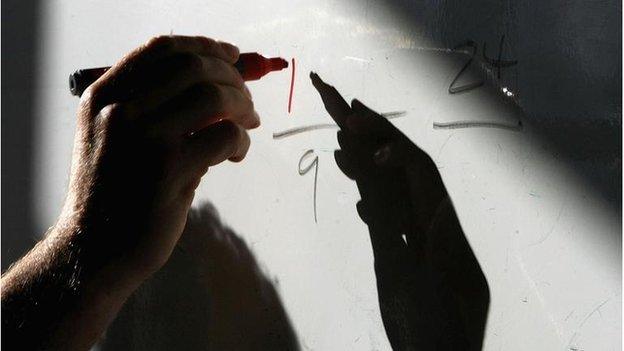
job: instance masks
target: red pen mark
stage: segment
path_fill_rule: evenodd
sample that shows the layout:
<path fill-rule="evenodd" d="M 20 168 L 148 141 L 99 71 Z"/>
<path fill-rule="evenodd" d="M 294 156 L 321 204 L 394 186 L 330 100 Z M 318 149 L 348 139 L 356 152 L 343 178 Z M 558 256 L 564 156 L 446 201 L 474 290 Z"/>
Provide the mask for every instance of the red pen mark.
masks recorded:
<path fill-rule="evenodd" d="M 292 100 L 294 87 L 295 75 L 295 60 L 296 59 L 292 58 L 292 72 L 291 79 L 289 96 L 288 107 L 288 113 L 292 112 L 291 111 Z"/>

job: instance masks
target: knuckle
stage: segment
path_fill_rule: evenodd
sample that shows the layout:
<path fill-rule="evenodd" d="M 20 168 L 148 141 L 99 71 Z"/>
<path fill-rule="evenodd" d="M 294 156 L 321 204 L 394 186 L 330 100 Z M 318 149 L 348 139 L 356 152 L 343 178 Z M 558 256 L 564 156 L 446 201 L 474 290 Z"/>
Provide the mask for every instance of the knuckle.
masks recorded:
<path fill-rule="evenodd" d="M 215 84 L 202 84 L 198 86 L 198 95 L 207 102 L 208 105 L 210 105 L 210 109 L 215 111 L 222 112 L 225 105 L 225 95 L 221 87 Z"/>
<path fill-rule="evenodd" d="M 230 65 L 226 65 L 229 66 L 226 68 L 232 71 L 232 74 L 235 80 L 235 85 L 239 88 L 244 88 L 245 84 L 245 82 L 241 74 L 237 69 Z"/>
<path fill-rule="evenodd" d="M 85 109 L 91 111 L 97 108 L 97 102 L 100 98 L 102 89 L 98 84 L 92 84 L 86 88 L 82 95 L 81 94 L 79 105 L 81 109 Z"/>
<path fill-rule="evenodd" d="M 195 39 L 202 45 L 207 49 L 213 49 L 217 47 L 219 45 L 216 40 L 215 40 L 211 38 L 200 36 L 196 36 Z"/>
<path fill-rule="evenodd" d="M 145 45 L 146 48 L 152 50 L 168 50 L 172 49 L 175 45 L 175 41 L 173 37 L 169 35 L 162 35 L 151 38 L 148 41 Z"/>
<path fill-rule="evenodd" d="M 128 119 L 129 115 L 128 108 L 124 105 L 120 103 L 113 103 L 102 108 L 98 114 L 97 123 L 98 128 L 102 131 L 108 131 L 114 129 L 116 129 L 117 125 L 123 121 Z"/>
<path fill-rule="evenodd" d="M 243 131 L 243 132 L 240 133 L 239 143 L 239 147 L 237 150 L 238 155 L 237 156 L 233 161 L 235 162 L 239 162 L 243 160 L 246 156 L 250 147 L 250 141 L 249 137 L 247 133 Z"/>
<path fill-rule="evenodd" d="M 238 88 L 242 88 L 245 83 L 240 73 L 232 64 L 228 64 L 227 62 L 220 58 L 211 57 L 211 58 L 206 59 L 206 71 L 220 72 L 224 75 L 229 82 L 233 83 L 234 86 Z"/>
<path fill-rule="evenodd" d="M 193 53 L 183 53 L 178 56 L 179 63 L 183 69 L 189 70 L 191 74 L 197 74 L 203 71 L 204 65 L 202 58 L 198 55 Z"/>
<path fill-rule="evenodd" d="M 219 59 L 215 59 L 215 64 L 214 69 L 219 70 L 223 72 L 227 72 L 228 78 L 233 83 L 235 87 L 239 88 L 243 88 L 245 82 L 242 77 L 240 73 L 234 66 L 223 61 Z"/>
<path fill-rule="evenodd" d="M 245 109 L 249 111 L 251 111 L 255 110 L 255 106 L 253 100 L 250 99 L 243 95 L 243 100 L 245 105 Z"/>
<path fill-rule="evenodd" d="M 95 89 L 93 84 L 86 88 L 80 97 L 80 103 L 79 101 L 80 106 L 89 107 L 90 107 L 95 95 Z"/>
<path fill-rule="evenodd" d="M 241 132 L 240 130 L 234 123 L 230 122 L 223 122 L 223 132 L 225 136 L 226 140 L 228 140 L 234 149 L 238 146 L 237 145 L 241 138 Z"/>

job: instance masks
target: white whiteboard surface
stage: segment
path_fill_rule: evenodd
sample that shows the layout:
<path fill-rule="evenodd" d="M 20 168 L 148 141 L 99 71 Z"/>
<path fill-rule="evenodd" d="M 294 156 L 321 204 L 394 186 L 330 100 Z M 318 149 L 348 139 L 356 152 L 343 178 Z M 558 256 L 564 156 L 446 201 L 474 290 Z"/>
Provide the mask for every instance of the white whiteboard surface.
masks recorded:
<path fill-rule="evenodd" d="M 208 198 L 217 208 L 224 221 L 243 237 L 268 275 L 279 281 L 277 288 L 304 350 L 390 350 L 379 313 L 371 249 L 366 226 L 358 217 L 355 206 L 360 196 L 354 183 L 341 174 L 332 156 L 337 144 L 334 130 L 319 130 L 277 140 L 271 134 L 289 128 L 320 123 L 332 123 L 307 75 L 312 70 L 338 89 L 348 101 L 356 97 L 378 112 L 406 111 L 406 115 L 392 122 L 435 160 L 457 212 L 467 238 L 488 281 L 491 298 L 483 350 L 614 350 L 621 349 L 621 225 L 619 213 L 554 153 L 546 141 L 534 136 L 531 125 L 526 122 L 521 132 L 488 128 L 444 130 L 432 128 L 432 123 L 465 120 L 487 121 L 514 124 L 523 116 L 516 104 L 498 91 L 486 87 L 459 95 L 448 95 L 448 86 L 468 56 L 433 44 L 380 2 L 375 4 L 363 1 L 149 1 L 50 1 L 44 3 L 37 90 L 39 123 L 36 171 L 40 175 L 35 192 L 40 232 L 52 224 L 59 212 L 68 180 L 77 99 L 69 95 L 66 76 L 78 68 L 109 65 L 152 36 L 163 34 L 204 35 L 233 42 L 242 49 L 298 61 L 292 112 L 287 114 L 289 69 L 249 84 L 263 126 L 251 132 L 252 146 L 245 162 L 212 167 L 197 191 L 196 203 Z M 317 199 L 318 223 L 313 222 L 313 173 L 301 176 L 296 172 L 300 156 L 310 148 L 319 156 Z"/>

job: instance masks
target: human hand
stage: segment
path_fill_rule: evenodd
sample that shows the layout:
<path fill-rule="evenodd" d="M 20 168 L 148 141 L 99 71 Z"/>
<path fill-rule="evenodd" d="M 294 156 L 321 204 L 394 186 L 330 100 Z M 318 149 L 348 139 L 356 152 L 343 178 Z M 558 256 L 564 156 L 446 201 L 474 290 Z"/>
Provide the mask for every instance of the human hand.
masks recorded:
<path fill-rule="evenodd" d="M 258 127 L 260 123 L 249 92 L 242 78 L 233 65 L 238 59 L 239 51 L 235 46 L 203 37 L 164 36 L 153 39 L 124 57 L 83 93 L 79 108 L 68 196 L 61 216 L 52 233 L 61 236 L 74 236 L 86 258 L 99 268 L 115 266 L 124 278 L 141 282 L 166 262 L 183 230 L 196 187 L 209 167 L 228 159 L 237 162 L 245 158 L 250 142 L 246 129 Z"/>

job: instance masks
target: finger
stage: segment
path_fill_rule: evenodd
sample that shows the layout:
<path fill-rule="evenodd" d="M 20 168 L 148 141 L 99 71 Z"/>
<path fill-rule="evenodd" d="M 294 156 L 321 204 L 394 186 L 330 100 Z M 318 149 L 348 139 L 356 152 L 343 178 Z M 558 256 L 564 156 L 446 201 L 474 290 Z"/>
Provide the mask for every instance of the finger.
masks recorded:
<path fill-rule="evenodd" d="M 231 86 L 240 90 L 242 94 L 248 95 L 244 89 L 244 82 L 238 71 L 230 64 L 218 58 L 209 58 L 189 53 L 176 55 L 161 61 L 161 63 L 152 66 L 149 71 L 142 73 L 147 79 L 141 79 L 142 84 L 135 86 L 134 99 L 138 105 L 148 112 L 192 86 L 201 83 L 212 83 Z"/>
<path fill-rule="evenodd" d="M 102 107 L 114 100 L 122 99 L 128 95 L 138 83 L 135 73 L 142 67 L 172 55 L 184 53 L 217 58 L 232 64 L 238 59 L 237 49 L 230 44 L 219 43 L 212 39 L 204 37 L 195 37 L 167 35 L 152 38 L 145 44 L 126 55 L 93 84 L 91 91 L 98 90 L 98 99 Z"/>
<path fill-rule="evenodd" d="M 239 127 L 238 126 L 239 130 L 238 147 L 236 151 L 232 156 L 228 158 L 229 161 L 237 163 L 241 162 L 246 156 L 249 150 L 250 146 L 250 138 L 246 130 Z"/>
<path fill-rule="evenodd" d="M 239 60 L 240 51 L 238 47 L 230 43 L 222 41 L 217 42 L 219 43 L 224 51 L 230 56 L 230 60 L 227 62 L 234 63 Z"/>
<path fill-rule="evenodd" d="M 212 56 L 220 58 L 227 61 L 235 62 L 235 57 L 233 56 L 233 52 L 228 52 L 222 43 L 210 38 L 202 36 L 192 36 L 166 35 L 154 38 L 148 41 L 146 45 L 146 50 L 161 50 L 164 54 L 178 52 L 193 52 L 205 56 Z"/>
<path fill-rule="evenodd" d="M 139 49 L 139 54 L 149 56 L 154 59 L 160 58 L 178 53 L 193 53 L 201 56 L 218 58 L 227 62 L 234 63 L 238 58 L 237 48 L 231 44 L 217 41 L 213 39 L 201 36 L 190 36 L 166 35 L 150 39 L 146 44 Z"/>
<path fill-rule="evenodd" d="M 250 140 L 248 135 L 244 129 L 234 123 L 227 121 L 223 121 L 214 124 L 196 133 L 189 137 L 184 146 L 184 160 L 182 160 L 190 169 L 192 173 L 204 173 L 208 167 L 218 164 L 228 159 L 237 162 L 241 161 L 245 156 L 250 146 Z"/>
<path fill-rule="evenodd" d="M 174 136 L 183 136 L 202 129 L 222 119 L 226 119 L 248 129 L 257 128 L 261 123 L 258 115 L 254 110 L 254 103 L 238 89 L 227 85 L 213 84 L 198 84 L 188 89 L 178 96 L 168 101 L 159 108 L 153 118 L 143 121 L 154 134 Z"/>
<path fill-rule="evenodd" d="M 311 71 L 310 76 L 313 85 L 319 93 L 327 111 L 340 128 L 344 128 L 347 116 L 351 114 L 351 109 L 349 106 L 336 89 L 332 86 L 327 84 L 315 73 Z"/>

